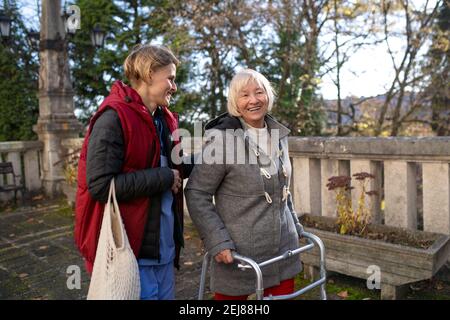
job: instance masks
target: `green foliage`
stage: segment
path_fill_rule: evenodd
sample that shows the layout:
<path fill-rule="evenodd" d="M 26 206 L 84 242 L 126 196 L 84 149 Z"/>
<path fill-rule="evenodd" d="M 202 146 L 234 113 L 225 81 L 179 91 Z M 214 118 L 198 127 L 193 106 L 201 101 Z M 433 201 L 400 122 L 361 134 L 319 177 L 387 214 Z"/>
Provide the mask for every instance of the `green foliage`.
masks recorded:
<path fill-rule="evenodd" d="M 69 41 L 70 68 L 75 92 L 75 106 L 79 119 L 86 124 L 110 89 L 115 80 L 124 80 L 122 63 L 132 47 L 139 43 L 157 43 L 169 46 L 181 62 L 177 72 L 178 91 L 175 95 L 171 109 L 180 113 L 180 126 L 191 130 L 194 122 L 200 120 L 206 121 L 226 110 L 227 87 L 232 77 L 240 68 L 247 67 L 255 69 L 267 76 L 274 86 L 277 96 L 272 112 L 277 119 L 290 128 L 293 135 L 322 135 L 327 116 L 322 99 L 318 93 L 319 78 L 324 71 L 336 68 L 333 61 L 325 57 L 327 44 L 319 42 L 319 38 L 328 36 L 322 26 L 333 22 L 333 11 L 337 12 L 338 22 L 346 23 L 349 30 L 357 26 L 355 18 L 364 12 L 369 12 L 369 2 L 359 2 L 353 5 L 345 1 L 337 1 L 337 10 L 333 9 L 334 2 L 325 1 L 300 2 L 275 0 L 233 1 L 163 0 L 73 0 L 81 9 L 81 27 Z M 11 44 L 0 45 L 0 85 L 0 140 L 33 139 L 35 135 L 31 128 L 36 123 L 38 107 L 37 92 L 38 54 L 27 43 L 22 19 L 15 8 L 10 8 L 14 19 Z M 448 42 L 448 7 L 443 4 L 440 16 L 434 26 L 435 36 L 428 56 L 429 60 L 423 69 L 424 78 L 430 78 L 427 96 L 431 102 L 433 129 L 440 135 L 448 134 Z M 96 24 L 109 33 L 104 48 L 94 48 L 91 43 L 91 31 Z M 382 29 L 383 25 L 379 23 L 376 27 Z M 347 36 L 344 29 L 341 36 Z"/>
<path fill-rule="evenodd" d="M 369 290 L 366 285 L 366 281 L 364 280 L 342 276 L 335 275 L 330 277 L 329 276 L 326 286 L 326 291 L 329 299 L 361 300 L 365 299 L 376 300 L 380 299 L 378 290 Z M 302 300 L 316 300 L 320 298 L 320 287 L 319 287 L 307 292 L 295 299 Z M 295 290 L 305 287 L 310 284 L 310 280 L 304 279 L 304 271 L 295 277 Z"/>
<path fill-rule="evenodd" d="M 105 48 L 94 48 L 91 42 L 91 31 L 94 27 L 97 24 L 110 35 L 114 35 L 115 30 L 122 30 L 122 25 L 114 19 L 124 19 L 125 13 L 115 4 L 113 0 L 101 0 L 97 1 L 79 0 L 74 3 L 80 7 L 81 15 L 81 29 L 76 32 L 70 42 L 69 52 L 70 58 L 73 62 L 73 66 L 71 67 L 74 89 L 76 94 L 75 101 L 76 108 L 81 111 L 80 120 L 86 123 L 92 114 L 97 108 L 102 97 L 106 96 L 113 81 L 121 78 L 121 66 L 126 54 L 125 50 L 120 48 L 121 42 L 120 40 L 111 47 L 107 40 Z"/>
<path fill-rule="evenodd" d="M 271 80 L 280 96 L 273 113 L 292 129 L 294 134 L 320 134 L 322 117 L 321 109 L 317 107 L 316 87 L 311 85 L 317 66 L 312 67 L 300 58 L 305 51 L 305 44 L 298 33 L 294 32 L 295 27 L 277 29 L 274 33 L 267 34 L 260 20 L 265 19 L 267 24 L 275 24 L 262 10 L 256 14 L 252 5 L 246 2 L 210 2 L 154 0 L 75 0 L 81 11 L 81 28 L 69 40 L 69 54 L 77 114 L 81 121 L 86 124 L 108 92 L 113 82 L 118 79 L 124 80 L 122 64 L 130 49 L 137 43 L 161 43 L 171 48 L 182 63 L 177 71 L 178 90 L 171 109 L 180 113 L 180 126 L 192 130 L 194 121 L 207 120 L 226 110 L 226 92 L 228 84 L 238 67 L 249 67 L 259 70 Z M 96 24 L 109 33 L 104 48 L 94 48 L 91 43 L 90 32 Z M 20 112 L 20 116 L 12 117 L 8 124 L 13 126 L 14 120 L 18 120 L 27 112 Z M 36 114 L 27 124 L 29 132 L 36 121 Z M 279 69 L 279 64 L 287 54 L 289 62 Z M 35 75 L 24 77 L 36 79 L 33 83 L 36 95 L 37 80 Z M 3 86 L 5 94 L 14 92 L 9 87 Z M 287 72 L 291 84 L 285 86 L 287 78 L 282 75 Z M 37 110 L 37 99 L 30 106 Z M 264 6 L 264 1 L 258 1 L 258 5 Z M 33 51 L 25 46 L 29 55 Z M 5 61 L 11 61 L 10 57 L 4 57 Z M 17 68 L 25 73 L 31 69 L 23 70 Z"/>
<path fill-rule="evenodd" d="M 96 1 L 78 0 L 74 3 L 79 6 L 82 14 L 81 21 L 81 29 L 77 31 L 71 42 L 70 51 L 70 57 L 73 62 L 72 72 L 74 87 L 76 94 L 75 101 L 80 120 L 86 124 L 98 107 L 103 98 L 108 95 L 112 83 L 116 80 L 126 81 L 123 75 L 123 62 L 133 46 L 140 43 L 161 43 L 171 48 L 182 63 L 177 71 L 177 81 L 178 91 L 174 98 L 174 104 L 170 109 L 181 114 L 181 126 L 188 128 L 194 119 L 183 114 L 189 114 L 190 106 L 195 105 L 199 99 L 198 95 L 189 91 L 184 85 L 189 81 L 195 81 L 191 77 L 191 63 L 190 58 L 191 52 L 186 45 L 187 34 L 179 30 L 173 33 L 171 16 L 178 2 L 147 0 L 102 0 Z M 96 24 L 108 33 L 104 48 L 94 48 L 91 43 L 90 32 Z"/>
<path fill-rule="evenodd" d="M 33 50 L 26 40 L 26 30 L 23 24 L 23 20 L 15 6 L 9 6 L 8 14 L 13 20 L 11 32 L 11 38 L 6 42 L 0 43 L 0 115 L 0 141 L 30 140 L 35 138 L 36 134 L 32 130 L 32 126 L 36 123 L 38 114 L 37 83 L 37 57 L 33 54 Z"/>
<path fill-rule="evenodd" d="M 271 48 L 266 51 L 270 52 L 269 58 L 272 62 L 264 72 L 269 76 L 277 91 L 277 100 L 273 113 L 279 120 L 291 129 L 291 134 L 305 136 L 321 134 L 325 118 L 325 112 L 320 106 L 321 102 L 317 93 L 317 87 L 318 81 L 316 77 L 321 66 L 317 50 L 318 33 L 313 32 L 303 13 L 304 7 L 300 8 L 290 2 L 276 1 L 273 22 L 275 33 L 274 39 L 266 44 Z"/>

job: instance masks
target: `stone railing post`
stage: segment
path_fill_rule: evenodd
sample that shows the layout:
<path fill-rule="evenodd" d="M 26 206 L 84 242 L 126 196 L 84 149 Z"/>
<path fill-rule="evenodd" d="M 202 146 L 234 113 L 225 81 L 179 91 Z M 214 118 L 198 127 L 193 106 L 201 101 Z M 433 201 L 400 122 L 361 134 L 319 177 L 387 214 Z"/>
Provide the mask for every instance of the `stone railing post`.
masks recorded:
<path fill-rule="evenodd" d="M 385 224 L 387 225 L 412 229 L 417 229 L 417 212 L 416 165 L 413 163 L 404 161 L 388 160 L 384 162 L 385 178 L 384 186 L 385 202 Z"/>
<path fill-rule="evenodd" d="M 449 163 L 445 162 L 440 162 L 436 163 L 422 163 L 423 175 L 423 200 L 424 222 L 424 230 L 427 231 L 450 234 L 450 174 Z"/>
<path fill-rule="evenodd" d="M 23 173 L 22 175 L 21 165 L 21 161 L 20 152 L 16 151 L 12 151 L 8 153 L 6 157 L 6 161 L 12 163 L 14 172 L 17 177 L 13 178 L 15 179 L 15 183 L 19 183 L 22 181 Z M 12 175 L 8 175 L 8 184 L 10 184 L 14 183 Z"/>
<path fill-rule="evenodd" d="M 302 157 L 294 157 L 292 165 L 293 169 L 292 188 L 295 209 L 299 213 L 310 213 L 316 215 L 321 215 L 321 177 L 320 160 Z"/>
<path fill-rule="evenodd" d="M 25 152 L 24 156 L 25 184 L 27 189 L 30 190 L 39 190 L 42 186 L 40 170 L 40 163 L 39 150 L 33 149 Z"/>
<path fill-rule="evenodd" d="M 322 186 L 321 191 L 322 213 L 323 216 L 333 217 L 337 217 L 336 207 L 335 191 L 329 191 L 326 186 L 330 177 L 335 176 L 340 176 L 344 175 L 347 176 L 351 173 L 348 166 L 348 162 L 342 161 L 335 159 L 321 159 L 321 184 Z"/>

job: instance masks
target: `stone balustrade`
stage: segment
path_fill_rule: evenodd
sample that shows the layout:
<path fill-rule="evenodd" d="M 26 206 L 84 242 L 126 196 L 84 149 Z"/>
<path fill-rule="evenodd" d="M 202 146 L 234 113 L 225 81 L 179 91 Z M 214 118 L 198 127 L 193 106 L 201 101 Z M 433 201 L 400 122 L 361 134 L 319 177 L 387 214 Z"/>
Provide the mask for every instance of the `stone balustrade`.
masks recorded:
<path fill-rule="evenodd" d="M 43 148 L 42 142 L 38 141 L 13 141 L 9 142 L 0 142 L 0 162 L 12 162 L 15 174 L 20 176 L 16 178 L 16 183 L 23 182 L 27 191 L 32 193 L 40 190 L 42 186 L 41 173 L 42 164 L 41 163 L 41 155 Z M 12 199 L 14 195 L 12 191 L 8 193 L 0 193 L 0 201 L 6 201 Z M 0 186 L 12 182 L 12 176 L 7 174 L 7 181 L 4 181 L 2 176 L 0 176 Z M 18 197 L 22 196 L 19 192 Z"/>
<path fill-rule="evenodd" d="M 450 234 L 450 137 L 431 137 L 421 138 L 399 137 L 386 138 L 364 137 L 289 137 L 290 154 L 293 168 L 293 178 L 291 190 L 297 212 L 328 216 L 336 216 L 336 206 L 333 192 L 327 190 L 326 185 L 330 176 L 349 175 L 363 171 L 373 174 L 376 178 L 371 180 L 367 190 L 376 190 L 380 193 L 376 196 L 366 197 L 367 204 L 370 209 L 374 222 L 398 227 Z M 0 142 L 0 154 L 3 161 L 11 161 L 17 174 L 23 178 L 27 190 L 36 191 L 42 187 L 40 156 L 42 149 L 42 143 L 38 141 L 25 141 L 21 142 Z M 82 139 L 67 139 L 62 143 L 69 153 L 81 147 Z M 192 142 L 185 138 L 183 144 L 185 150 L 200 149 L 201 141 Z M 358 184 L 354 183 L 355 189 L 352 190 L 352 198 L 355 204 L 360 191 Z M 5 200 L 4 195 L 0 199 Z"/>
<path fill-rule="evenodd" d="M 450 234 L 450 137 L 391 137 L 387 138 L 369 137 L 289 137 L 289 149 L 293 170 L 291 188 L 296 210 L 299 214 L 304 213 L 327 216 L 336 216 L 336 208 L 335 193 L 327 190 L 328 178 L 338 175 L 352 175 L 358 172 L 367 172 L 374 175 L 366 189 L 379 191 L 377 196 L 366 196 L 366 203 L 372 215 L 372 222 L 410 229 L 422 229 L 426 231 Z M 183 142 L 183 149 L 188 152 L 193 149 L 197 152 L 201 149 L 201 140 L 193 142 L 185 138 Z M 358 183 L 353 179 L 352 204 L 357 204 L 361 189 Z"/>
<path fill-rule="evenodd" d="M 426 231 L 450 234 L 450 137 L 427 137 L 423 138 L 399 137 L 384 138 L 366 137 L 291 137 L 289 143 L 293 169 L 292 191 L 296 208 L 299 213 L 308 213 L 326 216 L 336 216 L 335 193 L 326 189 L 328 177 L 340 175 L 352 175 L 357 172 L 365 171 L 374 175 L 368 190 L 377 190 L 380 195 L 373 197 L 365 197 L 375 222 L 410 229 L 422 229 Z M 353 181 L 352 200 L 356 204 L 360 191 L 357 184 Z M 379 206 L 383 201 L 384 207 Z"/>
<path fill-rule="evenodd" d="M 12 162 L 15 173 L 18 177 L 16 179 L 16 183 L 22 182 L 25 183 L 26 192 L 31 194 L 39 192 L 43 188 L 42 177 L 42 171 L 43 165 L 42 161 L 43 143 L 39 141 L 12 141 L 10 142 L 0 142 L 0 160 L 3 162 Z M 65 155 L 62 155 L 63 157 L 73 153 L 81 149 L 83 139 L 79 138 L 63 139 L 61 143 L 65 151 Z M 13 199 L 13 192 L 7 193 L 0 193 L 0 201 L 4 202 Z M 3 181 L 2 177 L 0 177 L 0 186 L 6 183 L 11 183 L 12 177 L 8 174 L 7 181 Z M 18 194 L 19 198 L 21 195 L 19 192 Z"/>

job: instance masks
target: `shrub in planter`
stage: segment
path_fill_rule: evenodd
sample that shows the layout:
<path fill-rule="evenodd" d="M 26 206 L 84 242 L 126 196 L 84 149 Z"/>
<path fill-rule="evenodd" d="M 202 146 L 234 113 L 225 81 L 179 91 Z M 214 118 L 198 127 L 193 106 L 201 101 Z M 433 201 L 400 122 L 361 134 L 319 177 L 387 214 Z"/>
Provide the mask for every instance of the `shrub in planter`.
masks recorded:
<path fill-rule="evenodd" d="M 329 178 L 328 189 L 336 192 L 337 210 L 337 218 L 324 217 L 305 214 L 299 218 L 307 231 L 317 235 L 324 243 L 326 250 L 326 258 L 327 270 L 367 280 L 368 287 L 372 289 L 381 289 L 381 299 L 395 299 L 403 297 L 409 283 L 431 278 L 445 263 L 450 253 L 450 236 L 416 230 L 410 230 L 382 225 L 371 224 L 369 211 L 365 206 L 365 197 L 375 193 L 371 191 L 366 191 L 365 186 L 366 180 L 373 178 L 366 173 L 360 173 L 355 175 L 358 181 L 363 184 L 362 193 L 359 198 L 357 210 L 353 211 L 349 193 L 351 178 L 342 176 Z M 313 270 L 318 261 L 318 252 L 313 250 L 302 254 L 302 259 L 306 267 L 305 270 Z"/>
<path fill-rule="evenodd" d="M 374 179 L 374 176 L 366 172 L 361 172 L 353 175 L 361 186 L 361 191 L 358 202 L 356 211 L 354 211 L 350 194 L 350 190 L 354 188 L 350 185 L 352 177 L 346 176 L 335 176 L 328 179 L 329 183 L 327 184 L 328 190 L 336 192 L 337 216 L 337 223 L 339 227 L 339 234 L 365 235 L 366 227 L 370 223 L 371 215 L 365 200 L 366 196 L 371 196 L 377 194 L 376 190 L 366 191 L 367 185 L 369 179 Z"/>

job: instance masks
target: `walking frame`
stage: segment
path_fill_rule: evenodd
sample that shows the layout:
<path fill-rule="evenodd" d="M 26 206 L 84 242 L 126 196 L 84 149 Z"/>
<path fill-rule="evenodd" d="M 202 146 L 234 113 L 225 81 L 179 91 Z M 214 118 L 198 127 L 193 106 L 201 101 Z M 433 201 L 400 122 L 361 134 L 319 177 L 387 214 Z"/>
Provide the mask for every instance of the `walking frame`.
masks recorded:
<path fill-rule="evenodd" d="M 287 251 L 281 255 L 265 261 L 258 263 L 252 259 L 241 255 L 233 251 L 232 252 L 233 258 L 239 262 L 238 267 L 243 270 L 249 269 L 253 269 L 256 274 L 256 300 L 281 300 L 292 299 L 320 285 L 320 292 L 321 300 L 325 300 L 327 299 L 325 287 L 326 281 L 325 248 L 321 239 L 315 235 L 301 230 L 300 233 L 300 238 L 304 238 L 307 240 L 307 244 L 296 249 Z M 274 296 L 270 295 L 266 297 L 263 296 L 264 290 L 262 273 L 261 268 L 270 264 L 280 261 L 309 250 L 313 249 L 317 245 L 320 252 L 320 278 L 305 287 L 298 290 L 291 294 Z M 206 274 L 211 258 L 207 252 L 204 256 L 203 260 L 198 299 L 203 301 L 205 288 Z"/>

